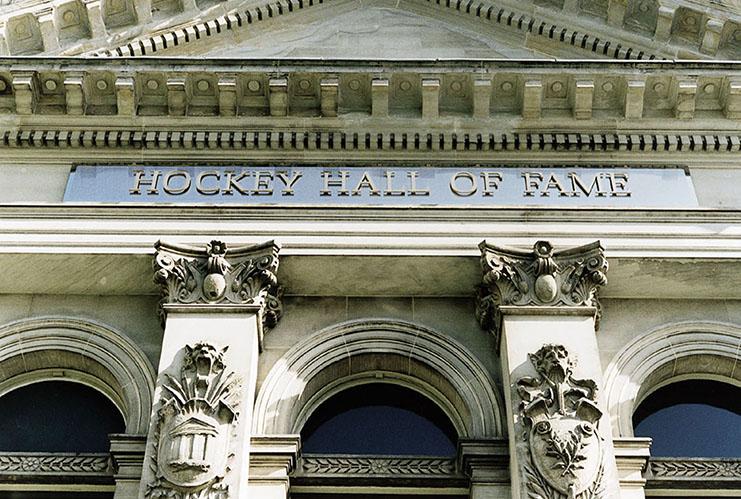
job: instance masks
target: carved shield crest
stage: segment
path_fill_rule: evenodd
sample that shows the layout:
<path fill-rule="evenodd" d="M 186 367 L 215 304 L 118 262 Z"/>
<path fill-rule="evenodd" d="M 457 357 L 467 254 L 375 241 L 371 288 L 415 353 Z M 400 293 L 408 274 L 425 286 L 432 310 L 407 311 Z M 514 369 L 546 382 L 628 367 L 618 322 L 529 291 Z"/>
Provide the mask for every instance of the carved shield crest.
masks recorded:
<path fill-rule="evenodd" d="M 524 465 L 531 499 L 546 498 L 563 495 L 568 499 L 593 499 L 601 496 L 600 486 L 603 470 L 603 444 L 597 427 L 603 414 L 596 403 L 596 382 L 572 377 L 575 362 L 563 345 L 546 345 L 529 357 L 540 377 L 522 377 L 517 382 L 517 390 L 522 400 L 521 409 L 528 431 L 529 454 L 531 465 Z"/>
<path fill-rule="evenodd" d="M 226 371 L 224 361 L 225 348 L 219 349 L 210 343 L 199 343 L 193 346 L 186 346 L 179 379 L 173 376 L 167 376 L 167 383 L 163 383 L 164 401 L 158 413 L 159 418 L 155 428 L 156 451 L 153 456 L 152 468 L 155 472 L 155 481 L 148 486 L 146 496 L 152 498 L 193 499 L 223 499 L 227 497 L 228 487 L 224 481 L 230 457 L 230 440 L 237 414 L 235 408 L 239 382 L 232 372 Z"/>
<path fill-rule="evenodd" d="M 229 423 L 208 415 L 205 410 L 191 413 L 176 413 L 165 417 L 158 449 L 158 470 L 165 479 L 180 486 L 197 488 L 224 474 L 226 470 L 229 441 Z"/>
<path fill-rule="evenodd" d="M 575 497 L 592 485 L 598 474 L 601 461 L 601 442 L 592 423 L 573 418 L 554 418 L 537 422 L 531 429 L 529 439 L 533 462 L 541 475 L 550 486 L 569 497 Z"/>

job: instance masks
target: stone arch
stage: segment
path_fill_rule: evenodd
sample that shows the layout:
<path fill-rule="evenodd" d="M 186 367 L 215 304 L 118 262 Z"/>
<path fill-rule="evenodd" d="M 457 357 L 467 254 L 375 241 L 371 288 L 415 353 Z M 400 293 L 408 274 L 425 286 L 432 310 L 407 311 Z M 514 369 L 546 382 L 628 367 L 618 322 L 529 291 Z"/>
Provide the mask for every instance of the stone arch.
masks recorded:
<path fill-rule="evenodd" d="M 662 326 L 636 338 L 618 353 L 609 364 L 606 370 L 605 384 L 606 400 L 612 423 L 614 435 L 628 437 L 633 436 L 632 416 L 641 401 L 656 390 L 671 383 L 691 379 L 708 379 L 741 385 L 741 366 L 737 367 L 741 354 L 741 326 L 718 322 L 679 322 Z"/>
<path fill-rule="evenodd" d="M 257 397 L 253 427 L 255 434 L 283 434 L 298 433 L 312 412 L 330 397 L 352 386 L 379 381 L 397 384 L 416 391 L 437 403 L 448 416 L 461 437 L 501 437 L 503 433 L 501 405 L 489 373 L 471 353 L 449 337 L 413 323 L 381 319 L 367 319 L 342 323 L 323 330 L 294 346 L 276 363 L 268 374 Z"/>
<path fill-rule="evenodd" d="M 127 434 L 146 434 L 150 418 L 155 381 L 155 372 L 145 355 L 131 340 L 121 333 L 101 324 L 86 320 L 60 317 L 41 317 L 13 322 L 0 328 L 0 370 L 3 380 L 0 384 L 0 396 L 19 387 L 42 381 L 52 380 L 82 383 L 99 391 L 109 398 L 123 415 Z"/>

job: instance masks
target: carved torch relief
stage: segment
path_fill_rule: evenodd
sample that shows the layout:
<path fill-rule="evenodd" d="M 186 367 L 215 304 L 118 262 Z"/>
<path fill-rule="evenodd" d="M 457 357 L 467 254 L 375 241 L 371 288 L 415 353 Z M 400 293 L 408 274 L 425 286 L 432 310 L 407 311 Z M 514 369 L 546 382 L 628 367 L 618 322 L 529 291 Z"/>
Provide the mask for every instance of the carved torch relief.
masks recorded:
<path fill-rule="evenodd" d="M 563 345 L 546 345 L 528 357 L 540 377 L 522 377 L 516 383 L 517 391 L 522 400 L 521 411 L 525 424 L 530 456 L 529 463 L 525 465 L 525 471 L 528 495 L 532 499 L 557 499 L 565 497 L 569 499 L 591 499 L 602 497 L 603 457 L 603 440 L 599 433 L 598 423 L 603 414 L 595 403 L 597 389 L 594 381 L 573 378 L 575 362 Z"/>
<path fill-rule="evenodd" d="M 162 402 L 157 414 L 154 444 L 156 448 L 150 465 L 156 478 L 147 488 L 147 497 L 156 498 L 191 499 L 227 499 L 228 487 L 224 481 L 231 457 L 230 442 L 237 416 L 237 395 L 240 383 L 234 373 L 226 369 L 223 356 L 228 347 L 221 349 L 210 343 L 205 342 L 186 346 L 179 378 L 165 374 L 166 382 L 162 384 L 163 391 Z"/>

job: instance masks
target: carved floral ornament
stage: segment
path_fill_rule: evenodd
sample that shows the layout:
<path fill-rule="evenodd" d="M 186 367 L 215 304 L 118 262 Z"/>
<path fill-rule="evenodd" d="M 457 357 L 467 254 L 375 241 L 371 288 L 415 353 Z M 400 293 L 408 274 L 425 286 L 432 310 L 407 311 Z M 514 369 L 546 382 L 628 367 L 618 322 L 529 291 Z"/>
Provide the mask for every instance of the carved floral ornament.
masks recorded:
<path fill-rule="evenodd" d="M 259 245 L 230 248 L 222 241 L 212 241 L 203 249 L 189 246 L 169 244 L 160 241 L 155 245 L 156 251 L 153 267 L 155 271 L 154 280 L 161 288 L 161 315 L 164 323 L 166 305 L 255 305 L 261 308 L 264 327 L 274 327 L 282 314 L 282 290 L 278 284 L 276 274 L 279 263 L 278 256 L 279 246 L 272 241 Z"/>
<path fill-rule="evenodd" d="M 226 369 L 224 354 L 229 347 L 219 348 L 211 343 L 204 342 L 186 346 L 179 378 L 165 374 L 162 401 L 158 410 L 153 439 L 154 450 L 150 464 L 155 479 L 147 485 L 145 494 L 147 498 L 194 499 L 225 499 L 230 497 L 225 477 L 230 470 L 229 461 L 234 454 L 231 446 L 233 433 L 238 415 L 238 394 L 240 381 L 233 372 Z"/>
<path fill-rule="evenodd" d="M 598 426 L 602 413 L 596 404 L 597 388 L 595 381 L 573 378 L 573 371 L 576 363 L 564 346 L 548 344 L 528 356 L 540 377 L 522 377 L 516 383 L 517 391 L 522 401 L 520 411 L 525 423 L 529 457 L 524 467 L 529 499 L 594 499 L 602 497 L 603 459 L 603 442 Z"/>
<path fill-rule="evenodd" d="M 596 327 L 598 327 L 599 316 L 598 289 L 607 283 L 606 273 L 608 266 L 603 249 L 598 241 L 587 245 L 556 251 L 548 241 L 536 241 L 532 251 L 501 248 L 483 241 L 480 245 L 483 282 L 478 291 L 476 313 L 482 327 L 498 335 L 501 319 L 500 306 L 532 307 L 592 307 L 596 309 Z"/>

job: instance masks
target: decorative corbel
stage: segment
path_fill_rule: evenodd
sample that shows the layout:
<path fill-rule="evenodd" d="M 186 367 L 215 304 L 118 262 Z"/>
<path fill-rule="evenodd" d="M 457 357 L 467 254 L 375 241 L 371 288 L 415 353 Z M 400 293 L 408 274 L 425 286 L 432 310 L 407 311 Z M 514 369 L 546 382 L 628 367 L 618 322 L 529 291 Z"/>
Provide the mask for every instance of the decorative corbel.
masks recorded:
<path fill-rule="evenodd" d="M 582 308 L 593 309 L 595 314 L 595 328 L 599 325 L 599 303 L 597 297 L 598 288 L 607 284 L 606 272 L 608 264 L 599 241 L 583 246 L 556 251 L 548 241 L 537 241 L 531 251 L 501 248 L 483 241 L 480 245 L 483 280 L 477 294 L 476 315 L 482 327 L 494 334 L 498 341 L 501 324 L 501 307 L 549 307 Z"/>
<path fill-rule="evenodd" d="M 206 308 L 214 307 L 235 308 L 242 306 L 253 306 L 261 315 L 262 328 L 274 327 L 282 314 L 282 289 L 278 284 L 277 277 L 279 245 L 272 241 L 258 245 L 229 248 L 225 242 L 211 241 L 204 248 L 166 243 L 159 240 L 155 246 L 156 252 L 153 264 L 155 273 L 154 280 L 161 290 L 160 313 L 163 324 L 168 310 L 185 307 Z"/>

